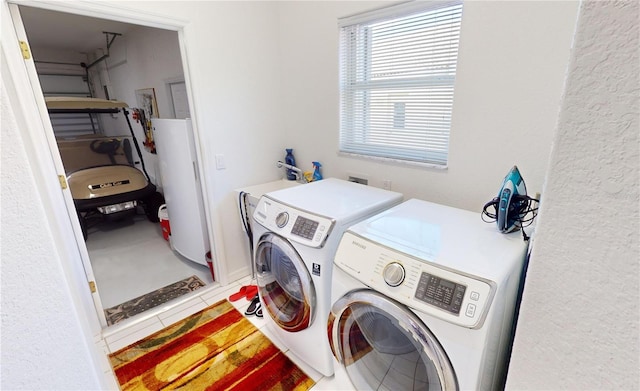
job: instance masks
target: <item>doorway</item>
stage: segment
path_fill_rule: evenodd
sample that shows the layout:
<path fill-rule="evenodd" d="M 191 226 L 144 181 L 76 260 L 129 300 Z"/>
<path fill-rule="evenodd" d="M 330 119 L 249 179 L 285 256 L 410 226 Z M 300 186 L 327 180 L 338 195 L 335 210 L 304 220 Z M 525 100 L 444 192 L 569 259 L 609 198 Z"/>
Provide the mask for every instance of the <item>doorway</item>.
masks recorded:
<path fill-rule="evenodd" d="M 152 91 L 155 99 L 155 115 L 162 118 L 175 118 L 174 103 L 167 100 L 166 80 L 184 80 L 180 50 L 177 31 L 167 30 L 24 6 L 20 6 L 19 10 L 35 63 L 39 81 L 44 95 L 88 95 L 95 98 L 116 99 L 126 102 L 131 107 L 139 107 L 138 93 Z M 90 282 L 94 277 L 98 299 L 94 301 L 102 326 L 110 325 L 103 311 L 167 286 L 195 276 L 207 286 L 215 282 L 208 267 L 193 262 L 177 254 L 163 237 L 161 225 L 150 222 L 142 213 L 125 220 L 108 221 L 88 229 L 88 241 L 77 245 L 86 247 L 87 260 L 83 266 Z M 52 125 L 56 136 L 78 137 L 93 132 L 115 137 L 123 135 L 123 121 L 110 113 L 87 120 L 67 119 Z M 150 180 L 162 191 L 161 178 L 157 158 L 152 149 L 141 147 L 140 161 L 145 161 Z M 145 139 L 144 128 L 141 122 L 132 124 L 138 139 Z M 187 94 L 182 95 L 181 112 L 189 112 Z M 84 82 L 86 89 L 79 87 Z"/>

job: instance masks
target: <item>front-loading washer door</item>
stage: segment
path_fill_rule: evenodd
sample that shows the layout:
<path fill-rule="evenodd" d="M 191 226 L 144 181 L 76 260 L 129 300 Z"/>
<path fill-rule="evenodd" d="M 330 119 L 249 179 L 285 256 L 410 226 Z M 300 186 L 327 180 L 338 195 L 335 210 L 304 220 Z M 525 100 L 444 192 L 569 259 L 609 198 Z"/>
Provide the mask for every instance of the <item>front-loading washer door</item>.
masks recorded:
<path fill-rule="evenodd" d="M 314 319 L 316 303 L 316 296 L 314 284 L 310 274 L 302 259 L 290 242 L 275 233 L 266 233 L 259 239 L 255 253 L 255 261 L 257 276 L 257 283 L 263 306 L 269 315 L 280 328 L 290 332 L 294 332 L 306 329 L 310 326 Z"/>
<path fill-rule="evenodd" d="M 457 379 L 451 363 L 441 345 L 425 324 L 409 308 L 370 289 L 357 289 L 349 292 L 334 303 L 329 318 L 328 331 L 329 340 L 334 356 L 342 364 L 355 388 L 359 390 L 439 390 L 449 391 L 458 389 Z"/>

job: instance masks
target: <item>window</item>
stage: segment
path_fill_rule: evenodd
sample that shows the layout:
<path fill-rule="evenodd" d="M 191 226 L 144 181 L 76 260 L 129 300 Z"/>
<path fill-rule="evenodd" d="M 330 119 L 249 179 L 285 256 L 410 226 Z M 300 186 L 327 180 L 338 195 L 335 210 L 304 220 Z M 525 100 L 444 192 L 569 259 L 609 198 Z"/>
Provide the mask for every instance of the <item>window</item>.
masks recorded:
<path fill-rule="evenodd" d="M 340 25 L 340 151 L 347 154 L 446 167 L 447 160 L 462 9 L 461 1 L 443 3 L 433 3 L 415 2 L 342 19 Z"/>

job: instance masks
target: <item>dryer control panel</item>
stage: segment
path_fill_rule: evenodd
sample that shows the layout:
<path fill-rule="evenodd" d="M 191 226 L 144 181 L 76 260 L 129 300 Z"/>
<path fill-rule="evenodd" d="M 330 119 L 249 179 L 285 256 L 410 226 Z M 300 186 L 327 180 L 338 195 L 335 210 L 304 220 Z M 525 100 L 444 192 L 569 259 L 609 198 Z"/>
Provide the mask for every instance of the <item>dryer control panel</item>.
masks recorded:
<path fill-rule="evenodd" d="M 290 240 L 315 248 L 321 248 L 324 244 L 335 224 L 334 220 L 321 216 L 297 209 L 263 196 L 259 201 L 254 212 L 253 218 L 260 224 L 271 231 Z"/>
<path fill-rule="evenodd" d="M 416 310 L 467 328 L 480 328 L 483 324 L 495 293 L 495 283 L 489 280 L 445 268 L 425 260 L 416 258 L 370 241 L 351 232 L 345 232 L 336 253 L 334 264 L 354 278 L 373 289 Z"/>

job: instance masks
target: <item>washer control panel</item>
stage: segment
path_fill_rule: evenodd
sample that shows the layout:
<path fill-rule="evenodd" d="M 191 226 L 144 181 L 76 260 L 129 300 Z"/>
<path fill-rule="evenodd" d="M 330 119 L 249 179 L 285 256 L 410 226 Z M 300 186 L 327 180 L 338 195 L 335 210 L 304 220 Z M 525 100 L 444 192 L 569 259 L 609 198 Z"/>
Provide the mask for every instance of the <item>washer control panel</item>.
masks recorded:
<path fill-rule="evenodd" d="M 335 223 L 332 219 L 317 215 L 291 207 L 266 197 L 261 197 L 253 214 L 254 220 L 269 230 L 282 236 L 290 240 L 312 247 L 319 248 L 323 246 Z"/>
<path fill-rule="evenodd" d="M 422 272 L 418 284 L 418 288 L 415 293 L 415 298 L 455 314 L 459 314 L 466 289 L 465 285 L 456 283 L 426 272 Z"/>
<path fill-rule="evenodd" d="M 340 269 L 367 286 L 416 310 L 467 328 L 481 328 L 490 306 L 495 292 L 495 285 L 492 281 L 450 270 L 425 260 L 415 258 L 406 254 L 393 250 L 346 231 L 338 247 L 334 262 Z"/>

